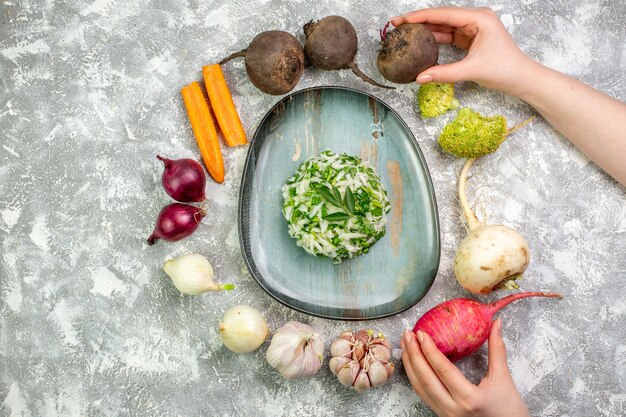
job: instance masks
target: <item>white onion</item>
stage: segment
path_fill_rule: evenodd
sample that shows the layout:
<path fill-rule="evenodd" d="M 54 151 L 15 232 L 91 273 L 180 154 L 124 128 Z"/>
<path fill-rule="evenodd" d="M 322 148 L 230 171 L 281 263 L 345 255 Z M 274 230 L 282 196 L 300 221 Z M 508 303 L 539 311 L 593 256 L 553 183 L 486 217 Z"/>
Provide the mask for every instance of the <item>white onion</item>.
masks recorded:
<path fill-rule="evenodd" d="M 227 348 L 236 353 L 247 353 L 255 350 L 262 345 L 269 335 L 270 332 L 265 319 L 257 310 L 252 307 L 245 305 L 237 305 L 227 311 L 219 325 L 219 334 L 222 341 Z"/>

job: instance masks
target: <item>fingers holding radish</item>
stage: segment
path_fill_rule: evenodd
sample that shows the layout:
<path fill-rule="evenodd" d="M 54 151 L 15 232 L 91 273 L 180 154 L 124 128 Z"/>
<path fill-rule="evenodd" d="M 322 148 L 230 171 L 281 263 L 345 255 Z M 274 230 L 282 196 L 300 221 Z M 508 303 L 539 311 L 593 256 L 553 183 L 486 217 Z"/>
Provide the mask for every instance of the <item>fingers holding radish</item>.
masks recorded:
<path fill-rule="evenodd" d="M 501 331 L 502 321 L 498 318 L 492 322 L 492 324 L 488 341 L 488 377 L 507 376 L 511 377 L 508 368 L 506 348 L 504 342 Z"/>
<path fill-rule="evenodd" d="M 524 292 L 510 295 L 490 304 L 483 304 L 470 299 L 460 298 L 449 300 L 436 306 L 424 314 L 416 323 L 412 331 L 416 332 L 420 331 L 428 334 L 438 349 L 451 361 L 456 361 L 476 351 L 488 338 L 491 331 L 491 321 L 494 314 L 507 305 L 522 298 L 531 297 L 561 298 L 561 294 L 537 292 Z"/>
<path fill-rule="evenodd" d="M 418 330 L 417 337 L 420 348 L 426 360 L 434 372 L 444 385 L 453 397 L 458 398 L 462 396 L 466 396 L 471 394 L 471 389 L 473 385 L 469 384 L 459 369 L 451 363 L 449 359 L 438 349 L 433 341 L 427 333 Z"/>

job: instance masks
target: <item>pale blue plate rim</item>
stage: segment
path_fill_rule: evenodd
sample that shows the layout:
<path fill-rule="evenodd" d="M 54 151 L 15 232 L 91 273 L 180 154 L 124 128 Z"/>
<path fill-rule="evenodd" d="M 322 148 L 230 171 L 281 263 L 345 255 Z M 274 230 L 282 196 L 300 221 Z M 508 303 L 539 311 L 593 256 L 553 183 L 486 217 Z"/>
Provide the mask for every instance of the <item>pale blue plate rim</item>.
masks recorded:
<path fill-rule="evenodd" d="M 349 321 L 358 321 L 371 320 L 394 316 L 407 310 L 417 304 L 430 290 L 437 276 L 440 264 L 441 252 L 441 234 L 439 216 L 434 187 L 428 166 L 420 147 L 413 133 L 400 114 L 383 100 L 369 93 L 355 88 L 333 85 L 309 87 L 295 91 L 283 97 L 270 108 L 263 117 L 257 126 L 250 142 L 243 169 L 240 187 L 238 213 L 238 224 L 239 240 L 242 253 L 246 266 L 251 275 L 260 287 L 275 300 L 286 306 L 302 313 L 326 319 Z M 293 98 L 294 96 L 317 90 L 344 90 L 364 95 L 378 102 L 395 115 L 408 134 L 426 174 L 426 180 L 433 210 L 436 242 L 436 262 L 433 274 L 423 294 L 412 303 L 400 309 L 377 315 L 364 317 L 345 317 L 314 312 L 289 303 L 276 295 L 274 290 L 267 287 L 263 278 L 255 267 L 250 245 L 246 243 L 244 232 L 244 200 L 246 196 L 244 189 L 251 161 L 256 145 L 257 138 L 264 124 L 277 108 Z"/>

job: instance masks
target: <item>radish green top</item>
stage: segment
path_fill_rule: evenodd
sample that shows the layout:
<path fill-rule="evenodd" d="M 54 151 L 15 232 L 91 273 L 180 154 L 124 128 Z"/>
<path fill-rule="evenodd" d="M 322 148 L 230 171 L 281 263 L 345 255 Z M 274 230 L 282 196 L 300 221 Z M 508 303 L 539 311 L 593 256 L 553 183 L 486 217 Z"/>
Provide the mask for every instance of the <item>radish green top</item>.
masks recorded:
<path fill-rule="evenodd" d="M 351 258 L 368 252 L 369 248 L 385 234 L 386 216 L 390 209 L 390 204 L 377 172 L 367 163 L 361 161 L 358 157 L 326 151 L 317 156 L 309 159 L 302 163 L 296 172 L 285 184 L 282 189 L 284 201 L 282 211 L 287 222 L 290 236 L 297 240 L 297 244 L 313 255 L 332 258 L 334 263 L 340 263 L 343 258 Z"/>

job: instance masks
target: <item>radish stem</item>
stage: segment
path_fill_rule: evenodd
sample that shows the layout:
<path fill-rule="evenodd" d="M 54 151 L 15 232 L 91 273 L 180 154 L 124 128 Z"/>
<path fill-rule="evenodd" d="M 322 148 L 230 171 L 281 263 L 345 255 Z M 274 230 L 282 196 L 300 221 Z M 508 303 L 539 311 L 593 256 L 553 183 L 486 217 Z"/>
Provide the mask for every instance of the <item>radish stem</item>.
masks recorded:
<path fill-rule="evenodd" d="M 464 216 L 468 224 L 470 231 L 477 229 L 482 226 L 482 225 L 473 211 L 468 202 L 466 194 L 466 189 L 467 175 L 470 168 L 476 158 L 470 158 L 466 162 L 460 175 L 458 190 L 461 205 L 463 210 Z"/>
<path fill-rule="evenodd" d="M 468 224 L 470 232 L 482 226 L 482 224 L 478 219 L 468 202 L 466 192 L 466 185 L 468 173 L 470 168 L 476 159 L 477 158 L 469 158 L 465 164 L 460 175 L 458 190 L 461 205 L 463 210 L 464 216 Z M 536 116 L 531 116 L 531 117 L 507 130 L 507 136 L 508 136 L 520 129 L 536 118 Z"/>
<path fill-rule="evenodd" d="M 558 293 L 531 292 L 525 292 L 513 294 L 498 300 L 488 305 L 492 315 L 504 307 L 513 302 L 523 298 L 536 296 L 537 297 L 558 298 L 562 298 L 562 295 Z"/>
<path fill-rule="evenodd" d="M 506 136 L 508 136 L 525 126 L 537 117 L 534 114 L 533 116 L 507 130 L 507 132 Z"/>

